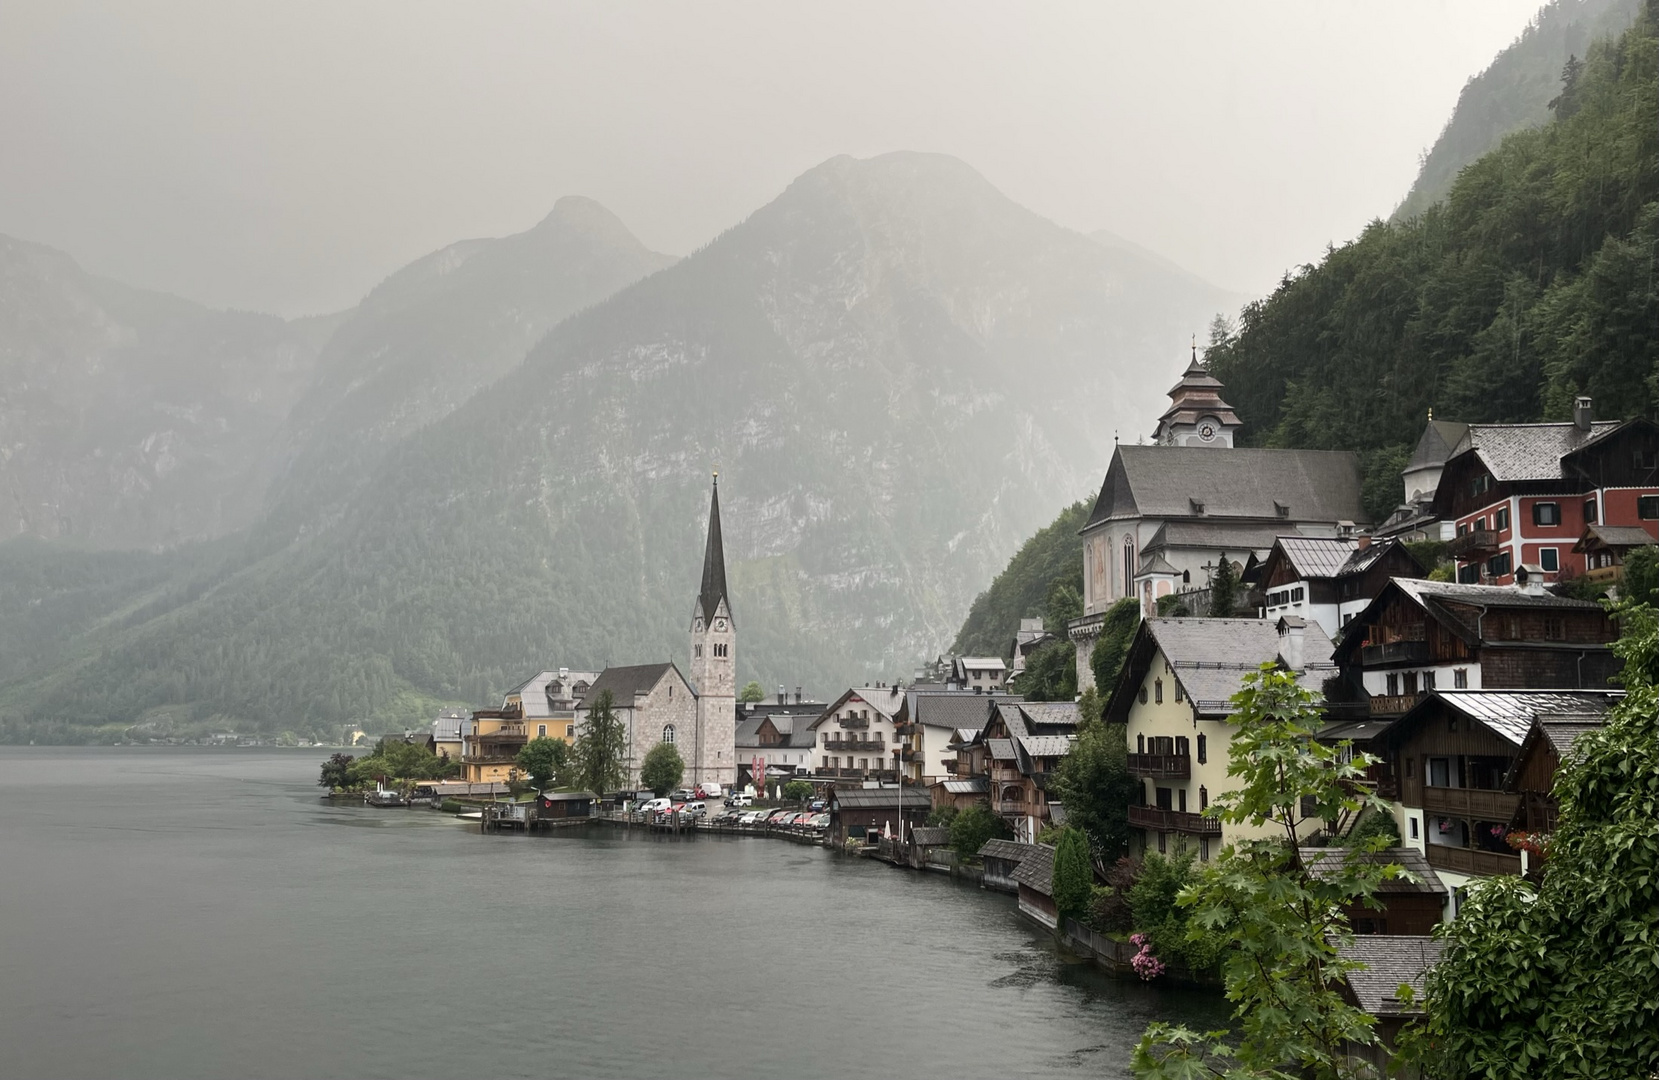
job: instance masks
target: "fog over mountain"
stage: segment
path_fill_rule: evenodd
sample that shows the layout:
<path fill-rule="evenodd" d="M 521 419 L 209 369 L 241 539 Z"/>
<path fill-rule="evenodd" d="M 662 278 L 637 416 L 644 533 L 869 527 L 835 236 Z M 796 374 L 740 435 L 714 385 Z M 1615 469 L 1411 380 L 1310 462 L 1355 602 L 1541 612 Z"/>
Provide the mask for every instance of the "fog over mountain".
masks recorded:
<path fill-rule="evenodd" d="M 948 640 L 968 603 L 1033 522 L 1090 485 L 1117 432 L 1133 433 L 1184 360 L 1189 329 L 1236 300 L 1155 258 L 1066 230 L 1011 202 L 960 160 L 910 153 L 828 160 L 706 248 L 558 324 L 514 367 L 500 338 L 485 335 L 476 354 L 463 343 L 520 309 L 466 274 L 514 279 L 528 263 L 509 256 L 526 238 L 445 250 L 390 278 L 323 346 L 316 379 L 288 436 L 315 437 L 277 487 L 276 511 L 230 553 L 180 570 L 212 585 L 179 590 L 148 617 L 85 632 L 83 661 L 44 666 L 4 688 L 8 716 L 72 716 L 84 724 L 218 717 L 263 725 L 324 725 L 363 715 L 418 719 L 435 699 L 486 700 L 526 669 L 682 656 L 684 611 L 696 579 L 709 472 L 720 469 L 741 678 L 817 686 L 904 675 L 917 658 Z M 608 233 L 617 276 L 661 259 Z M 608 220 L 593 203 L 570 203 L 554 219 Z M 442 416 L 493 365 L 507 373 Z M 328 459 L 349 463 L 350 485 L 329 485 Z M 85 679 L 96 646 L 97 669 L 122 673 L 107 685 Z M 446 349 L 440 334 L 465 317 L 470 327 Z M 291 544 L 278 524 L 304 522 Z"/>

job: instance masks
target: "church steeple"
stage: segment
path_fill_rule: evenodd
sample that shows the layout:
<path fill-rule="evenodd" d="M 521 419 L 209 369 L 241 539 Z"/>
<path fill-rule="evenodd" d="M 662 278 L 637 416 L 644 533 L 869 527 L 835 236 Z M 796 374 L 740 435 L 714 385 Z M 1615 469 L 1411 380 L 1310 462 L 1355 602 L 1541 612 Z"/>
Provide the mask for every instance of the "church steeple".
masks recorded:
<path fill-rule="evenodd" d="M 1232 407 L 1221 398 L 1222 384 L 1198 358 L 1194 342 L 1191 362 L 1179 381 L 1168 392 L 1173 403 L 1160 418 L 1153 442 L 1161 445 L 1232 447 L 1234 433 L 1242 424 Z"/>
<path fill-rule="evenodd" d="M 718 496 L 718 473 L 715 472 L 713 482 L 705 557 L 698 603 L 705 625 L 711 623 L 722 602 L 726 602 L 727 616 L 731 615 L 728 601 Z"/>

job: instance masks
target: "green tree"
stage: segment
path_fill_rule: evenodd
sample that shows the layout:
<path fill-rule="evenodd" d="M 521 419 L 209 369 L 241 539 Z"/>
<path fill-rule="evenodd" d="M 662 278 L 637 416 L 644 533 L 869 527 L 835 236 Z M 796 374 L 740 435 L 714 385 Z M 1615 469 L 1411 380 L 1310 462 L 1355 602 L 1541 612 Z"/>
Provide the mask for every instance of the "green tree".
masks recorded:
<path fill-rule="evenodd" d="M 1139 627 L 1141 617 L 1139 601 L 1132 597 L 1125 597 L 1112 605 L 1104 614 L 1100 631 L 1090 655 L 1090 665 L 1094 679 L 1094 686 L 1103 697 L 1109 698 Z"/>
<path fill-rule="evenodd" d="M 1406 1051 L 1432 1076 L 1491 1080 L 1542 1076 L 1605 1080 L 1655 1076 L 1659 1068 L 1659 898 L 1659 749 L 1659 618 L 1650 606 L 1627 602 L 1618 608 L 1622 635 L 1613 649 L 1623 659 L 1626 696 L 1609 711 L 1604 727 L 1580 736 L 1556 775 L 1553 792 L 1560 805 L 1557 830 L 1541 840 L 1548 866 L 1539 887 L 1519 878 L 1493 878 L 1470 884 L 1454 921 L 1441 927 L 1445 951 L 1426 979 L 1426 1016 Z"/>
<path fill-rule="evenodd" d="M 1007 823 L 986 805 L 982 803 L 963 809 L 950 824 L 950 840 L 952 848 L 963 863 L 976 859 L 979 851 L 989 839 L 1010 839 L 1013 834 Z"/>
<path fill-rule="evenodd" d="M 751 680 L 742 687 L 739 696 L 739 702 L 756 703 L 763 701 L 766 695 L 763 687 L 756 680 Z"/>
<path fill-rule="evenodd" d="M 1051 889 L 1062 926 L 1067 918 L 1081 920 L 1086 917 L 1092 896 L 1094 877 L 1088 841 L 1080 830 L 1068 826 L 1062 829 L 1054 852 Z"/>
<path fill-rule="evenodd" d="M 1033 701 L 1072 701 L 1077 695 L 1076 647 L 1067 639 L 1063 638 L 1040 646 L 1028 656 L 1025 669 L 1010 684 L 1011 688 Z"/>
<path fill-rule="evenodd" d="M 791 801 L 803 801 L 811 798 L 814 792 L 813 787 L 809 781 L 798 780 L 791 780 L 784 785 L 781 792 L 783 799 Z"/>
<path fill-rule="evenodd" d="M 319 785 L 331 789 L 348 787 L 350 769 L 356 759 L 353 755 L 337 752 L 329 757 L 322 765 Z"/>
<path fill-rule="evenodd" d="M 1080 531 L 1086 523 L 1092 503 L 1079 501 L 1061 511 L 1056 519 L 1027 540 L 986 590 L 976 597 L 950 650 L 959 655 L 1008 656 L 1012 633 L 1021 618 L 1044 614 L 1045 602 L 1054 581 L 1066 581 L 1080 594 L 1083 587 L 1083 549 Z M 1046 625 L 1050 632 L 1063 634 L 1064 626 Z"/>
<path fill-rule="evenodd" d="M 1234 616 L 1237 603 L 1238 581 L 1237 574 L 1230 560 L 1223 553 L 1218 556 L 1216 568 L 1210 579 L 1210 592 L 1211 596 L 1209 616 L 1213 618 L 1228 618 Z"/>
<path fill-rule="evenodd" d="M 528 741 L 516 756 L 516 763 L 526 774 L 535 788 L 541 790 L 551 787 L 562 775 L 568 763 L 570 752 L 568 745 L 562 740 L 543 736 Z"/>
<path fill-rule="evenodd" d="M 1619 587 L 1623 599 L 1632 603 L 1652 606 L 1659 605 L 1659 546 L 1648 545 L 1629 552 L 1624 559 L 1622 576 Z"/>
<path fill-rule="evenodd" d="M 1095 852 L 1106 862 L 1117 858 L 1128 849 L 1127 809 L 1139 784 L 1128 772 L 1126 740 L 1122 726 L 1107 723 L 1096 716 L 1093 720 L 1085 716 L 1079 724 L 1077 740 L 1069 754 L 1062 758 L 1050 786 L 1066 808 L 1068 822 L 1083 830 Z"/>
<path fill-rule="evenodd" d="M 1081 591 L 1071 579 L 1062 577 L 1052 581 L 1045 595 L 1045 628 L 1051 633 L 1063 636 L 1068 623 L 1082 616 L 1084 607 Z"/>
<path fill-rule="evenodd" d="M 600 796 L 618 789 L 626 780 L 626 732 L 614 709 L 614 699 L 610 690 L 603 690 L 587 711 L 582 733 L 578 739 L 571 760 L 572 778 L 577 785 Z"/>
<path fill-rule="evenodd" d="M 1219 797 L 1209 813 L 1231 824 L 1269 828 L 1270 838 L 1229 844 L 1178 899 L 1190 911 L 1188 937 L 1209 935 L 1223 960 L 1223 977 L 1239 1028 L 1236 1043 L 1227 1031 L 1199 1034 L 1183 1027 L 1153 1024 L 1135 1050 L 1132 1065 L 1137 1077 L 1186 1078 L 1212 1074 L 1238 1080 L 1297 1077 L 1306 1080 L 1335 1080 L 1361 1075 L 1348 1059 L 1347 1044 L 1375 1045 L 1371 1017 L 1345 1001 L 1340 992 L 1346 973 L 1358 966 L 1338 956 L 1352 936 L 1342 911 L 1354 902 L 1371 903 L 1379 885 L 1403 872 L 1398 866 L 1378 866 L 1362 856 L 1380 848 L 1380 840 L 1351 850 L 1316 879 L 1299 858 L 1298 830 L 1305 820 L 1333 820 L 1366 807 L 1385 812 L 1386 804 L 1358 783 L 1371 759 L 1361 753 L 1344 762 L 1349 747 L 1325 746 L 1311 737 L 1322 721 L 1312 695 L 1297 684 L 1294 674 L 1265 666 L 1234 696 L 1236 733 L 1230 743 L 1228 772 L 1241 786 Z"/>
<path fill-rule="evenodd" d="M 675 745 L 663 742 L 656 745 L 645 755 L 640 774 L 640 783 L 661 798 L 680 785 L 684 772 L 684 762 Z"/>

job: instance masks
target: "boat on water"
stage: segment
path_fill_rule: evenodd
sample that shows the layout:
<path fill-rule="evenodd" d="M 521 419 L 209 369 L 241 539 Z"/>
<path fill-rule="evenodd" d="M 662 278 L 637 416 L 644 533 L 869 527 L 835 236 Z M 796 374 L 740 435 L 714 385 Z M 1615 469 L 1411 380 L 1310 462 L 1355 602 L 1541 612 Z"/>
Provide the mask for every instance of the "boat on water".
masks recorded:
<path fill-rule="evenodd" d="M 364 804 L 375 807 L 405 807 L 409 805 L 409 801 L 400 790 L 386 788 L 382 782 L 377 782 L 376 788 L 372 791 L 364 793 Z"/>

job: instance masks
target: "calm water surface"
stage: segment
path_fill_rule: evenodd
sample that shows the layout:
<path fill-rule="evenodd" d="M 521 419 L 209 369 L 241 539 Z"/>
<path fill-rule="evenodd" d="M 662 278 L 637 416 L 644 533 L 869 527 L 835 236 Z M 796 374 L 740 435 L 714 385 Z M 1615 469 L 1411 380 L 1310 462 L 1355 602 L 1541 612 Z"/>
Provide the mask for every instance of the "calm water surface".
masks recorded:
<path fill-rule="evenodd" d="M 0 1035 L 7 1077 L 369 1076 L 590 1076 L 595 1077 L 1122 1076 L 1136 1035 L 1153 1018 L 1217 1026 L 1225 1011 L 1216 998 L 1114 981 L 1058 957 L 1003 896 L 814 849 L 754 838 L 649 839 L 594 827 L 581 835 L 485 837 L 438 813 L 328 806 L 317 799 L 318 751 L 0 748 Z"/>

